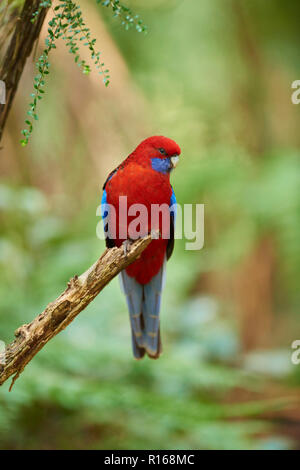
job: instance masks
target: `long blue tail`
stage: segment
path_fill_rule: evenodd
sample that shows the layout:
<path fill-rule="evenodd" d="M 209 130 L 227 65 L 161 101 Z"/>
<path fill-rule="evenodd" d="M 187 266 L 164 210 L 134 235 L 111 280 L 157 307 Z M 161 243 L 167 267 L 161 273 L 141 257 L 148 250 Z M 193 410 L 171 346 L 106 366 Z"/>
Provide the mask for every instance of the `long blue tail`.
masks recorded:
<path fill-rule="evenodd" d="M 132 345 L 134 357 L 140 359 L 147 353 L 149 357 L 155 359 L 159 357 L 162 351 L 162 347 L 160 335 L 160 321 L 159 317 L 161 298 L 161 293 L 163 288 L 165 268 L 165 262 L 158 274 L 152 278 L 148 284 L 144 285 L 139 284 L 136 280 L 128 275 L 126 271 L 122 271 L 120 277 L 122 288 L 126 296 L 130 317 L 132 336 Z"/>

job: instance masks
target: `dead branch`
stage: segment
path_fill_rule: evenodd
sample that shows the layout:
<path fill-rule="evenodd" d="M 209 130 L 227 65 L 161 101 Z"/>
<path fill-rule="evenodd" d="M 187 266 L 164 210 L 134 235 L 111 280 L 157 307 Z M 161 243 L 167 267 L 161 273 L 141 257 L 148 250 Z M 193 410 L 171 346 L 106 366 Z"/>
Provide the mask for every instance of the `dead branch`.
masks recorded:
<path fill-rule="evenodd" d="M 38 37 L 47 12 L 49 8 L 42 8 L 34 23 L 31 22 L 33 13 L 38 10 L 40 0 L 25 0 L 22 10 L 18 19 L 9 45 L 0 68 L 0 79 L 4 81 L 6 86 L 6 104 L 0 104 L 0 141 L 2 136 L 4 128 L 24 67 L 27 59 L 30 55 L 34 44 Z"/>
<path fill-rule="evenodd" d="M 124 247 L 107 249 L 96 262 L 85 272 L 79 276 L 75 275 L 69 282 L 65 291 L 53 302 L 48 305 L 43 312 L 34 319 L 31 323 L 23 325 L 15 331 L 15 335 L 16 339 L 5 348 L 5 354 L 0 357 L 0 386 L 10 377 L 14 375 L 10 389 L 25 367 L 42 348 L 50 340 L 74 320 L 74 319 L 99 293 L 118 273 L 139 257 L 142 252 L 151 241 L 151 234 L 146 237 L 138 240 L 131 244 L 128 250 L 124 254 Z"/>

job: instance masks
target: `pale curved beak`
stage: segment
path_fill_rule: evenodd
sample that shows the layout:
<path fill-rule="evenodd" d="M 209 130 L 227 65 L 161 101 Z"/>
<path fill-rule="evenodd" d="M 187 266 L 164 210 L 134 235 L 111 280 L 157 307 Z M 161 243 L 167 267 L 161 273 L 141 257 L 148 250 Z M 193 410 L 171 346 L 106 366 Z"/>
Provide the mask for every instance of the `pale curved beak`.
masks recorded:
<path fill-rule="evenodd" d="M 174 155 L 169 159 L 171 160 L 172 168 L 175 168 L 177 165 L 179 161 L 179 157 L 178 155 Z"/>

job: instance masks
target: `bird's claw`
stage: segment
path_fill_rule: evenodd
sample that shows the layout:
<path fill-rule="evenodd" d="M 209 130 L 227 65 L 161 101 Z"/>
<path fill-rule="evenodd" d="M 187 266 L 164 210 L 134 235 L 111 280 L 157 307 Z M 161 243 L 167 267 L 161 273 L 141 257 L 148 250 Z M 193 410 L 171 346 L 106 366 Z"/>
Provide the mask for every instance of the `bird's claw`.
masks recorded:
<path fill-rule="evenodd" d="M 156 229 L 151 229 L 151 230 L 150 234 L 152 239 L 159 239 L 161 235 L 160 230 Z"/>

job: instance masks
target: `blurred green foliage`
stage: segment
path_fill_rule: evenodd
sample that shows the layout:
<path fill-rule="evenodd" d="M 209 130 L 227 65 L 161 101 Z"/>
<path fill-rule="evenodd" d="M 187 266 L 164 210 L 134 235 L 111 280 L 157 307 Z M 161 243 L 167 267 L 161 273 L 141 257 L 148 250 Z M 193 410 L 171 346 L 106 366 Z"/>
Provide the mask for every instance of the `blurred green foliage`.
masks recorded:
<path fill-rule="evenodd" d="M 178 201 L 182 203 L 205 203 L 205 248 L 199 252 L 185 251 L 185 240 L 177 240 L 174 255 L 168 264 L 167 283 L 162 302 L 162 327 L 164 354 L 158 361 L 133 361 L 131 352 L 129 323 L 124 299 L 115 279 L 66 330 L 48 344 L 28 366 L 9 395 L 7 383 L 0 391 L 0 448 L 97 448 L 134 449 L 138 448 L 281 449 L 297 446 L 296 437 L 281 431 L 270 417 L 288 408 L 291 402 L 282 396 L 271 397 L 267 392 L 274 369 L 274 385 L 299 390 L 300 371 L 289 362 L 291 341 L 298 336 L 300 253 L 298 236 L 300 225 L 299 156 L 299 111 L 290 102 L 290 85 L 300 72 L 298 56 L 299 32 L 297 16 L 300 7 L 293 2 L 274 2 L 214 0 L 182 2 L 156 0 L 152 2 L 131 0 L 130 6 L 139 12 L 150 29 L 147 36 L 122 31 L 107 13 L 105 23 L 129 67 L 131 78 L 145 99 L 153 134 L 164 134 L 175 139 L 182 147 L 181 163 L 172 178 Z M 76 183 L 82 167 L 90 163 L 85 159 L 86 137 L 73 132 L 72 137 L 77 145 L 71 166 L 59 168 L 66 184 L 64 192 L 48 195 L 46 190 L 7 178 L 0 184 L 0 339 L 11 342 L 13 331 L 21 324 L 29 321 L 63 290 L 69 278 L 82 272 L 96 260 L 105 245 L 95 237 L 95 211 L 101 195 L 92 184 L 84 198 Z M 198 286 L 203 274 L 225 272 L 228 278 L 265 236 L 271 237 L 276 253 L 276 270 L 272 298 L 275 320 L 281 327 L 282 335 L 267 356 L 245 356 L 236 314 L 235 297 L 225 298 Z M 54 181 L 57 175 L 49 172 L 69 142 L 66 109 L 60 109 L 61 123 L 54 119 L 60 102 L 64 100 L 62 71 L 58 71 L 56 80 L 49 83 L 50 100 L 45 103 L 45 113 L 33 140 L 30 161 Z M 285 349 L 283 356 L 275 352 L 278 347 Z M 123 133 L 127 133 L 127 122 L 122 122 Z M 40 146 L 50 153 L 40 154 Z M 88 168 L 91 181 L 94 168 Z M 254 371 L 246 365 L 253 361 Z"/>

